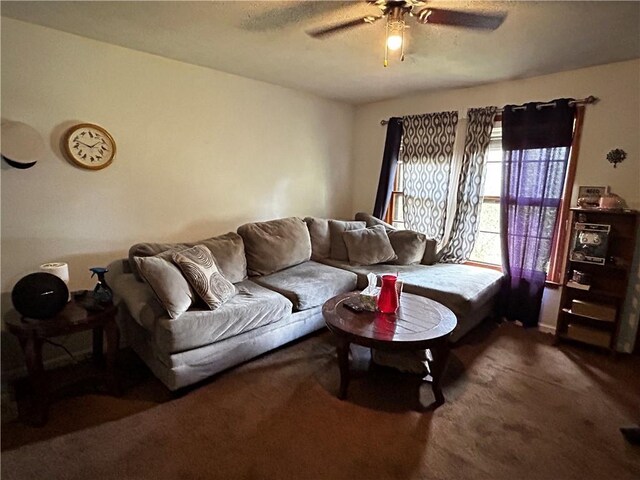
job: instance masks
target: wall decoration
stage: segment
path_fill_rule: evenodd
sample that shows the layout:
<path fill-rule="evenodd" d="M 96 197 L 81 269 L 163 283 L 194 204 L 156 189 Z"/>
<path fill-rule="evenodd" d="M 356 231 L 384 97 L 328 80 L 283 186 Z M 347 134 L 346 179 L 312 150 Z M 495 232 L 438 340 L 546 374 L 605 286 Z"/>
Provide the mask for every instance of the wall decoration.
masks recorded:
<path fill-rule="evenodd" d="M 597 208 L 599 205 L 600 198 L 608 193 L 608 186 L 579 186 L 577 203 L 578 207 L 585 208 Z"/>
<path fill-rule="evenodd" d="M 40 134 L 30 125 L 20 122 L 2 119 L 1 125 L 2 139 L 2 149 L 1 154 L 6 163 L 15 168 L 22 169 L 33 167 L 43 154 L 45 150 L 45 144 Z"/>
<path fill-rule="evenodd" d="M 613 164 L 614 168 L 616 168 L 618 163 L 620 163 L 625 160 L 627 155 L 625 151 L 621 149 L 617 148 L 612 150 L 608 153 L 606 157 L 609 162 Z"/>
<path fill-rule="evenodd" d="M 115 156 L 116 150 L 116 145 L 112 136 L 103 128 L 97 125 L 88 123 L 75 125 L 68 129 L 63 138 L 63 150 L 68 159 L 76 165 L 91 170 L 98 170 L 106 167 L 111 164 Z"/>

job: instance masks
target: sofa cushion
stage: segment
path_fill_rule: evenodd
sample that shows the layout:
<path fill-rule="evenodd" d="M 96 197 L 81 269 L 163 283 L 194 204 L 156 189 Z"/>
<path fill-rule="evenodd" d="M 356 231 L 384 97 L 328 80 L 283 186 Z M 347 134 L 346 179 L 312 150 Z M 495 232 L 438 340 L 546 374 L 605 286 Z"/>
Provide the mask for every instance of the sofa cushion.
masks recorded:
<path fill-rule="evenodd" d="M 175 252 L 170 250 L 154 256 L 146 257 L 134 257 L 134 262 L 139 272 L 146 282 L 152 289 L 157 299 L 171 318 L 176 318 L 189 309 L 193 303 L 197 300 L 197 296 L 178 267 L 172 263 L 171 256 Z"/>
<path fill-rule="evenodd" d="M 366 228 L 366 223 L 362 221 L 349 221 L 329 220 L 329 224 L 331 247 L 330 251 L 331 253 L 330 258 L 337 260 L 348 261 L 348 254 L 346 245 L 342 236 L 342 232 L 353 230 Z"/>
<path fill-rule="evenodd" d="M 438 259 L 437 250 L 437 243 L 435 239 L 426 238 L 426 244 L 424 254 L 420 263 L 424 265 L 432 265 L 436 264 Z"/>
<path fill-rule="evenodd" d="M 237 229 L 244 241 L 248 272 L 251 275 L 267 275 L 309 260 L 311 256 L 311 241 L 309 231 L 306 225 L 300 218 L 292 217 L 282 219 L 244 224 Z"/>
<path fill-rule="evenodd" d="M 280 293 L 288 298 L 293 304 L 294 310 L 299 311 L 319 306 L 329 299 L 341 293 L 355 290 L 357 281 L 357 275 L 351 272 L 318 263 L 314 261 L 309 261 L 267 276 L 256 277 L 251 280 L 261 285 Z"/>
<path fill-rule="evenodd" d="M 420 267 L 418 265 L 416 270 L 402 276 L 404 283 L 404 291 L 417 294 L 434 300 L 450 308 L 459 317 L 469 316 L 474 310 L 479 308 L 498 294 L 503 277 L 502 273 L 491 269 L 460 264 L 438 264 Z"/>
<path fill-rule="evenodd" d="M 330 258 L 331 241 L 330 243 L 329 219 L 311 217 L 306 217 L 304 220 L 309 230 L 312 248 L 311 260 Z"/>
<path fill-rule="evenodd" d="M 396 230 L 387 232 L 389 239 L 397 258 L 389 263 L 400 265 L 407 265 L 420 263 L 424 255 L 425 249 L 427 245 L 427 239 L 425 235 L 420 233 L 408 230 Z"/>
<path fill-rule="evenodd" d="M 247 276 L 247 265 L 245 256 L 243 240 L 237 233 L 231 232 L 222 235 L 195 242 L 183 243 L 139 243 L 132 246 L 129 251 L 129 261 L 132 271 L 138 280 L 143 281 L 137 270 L 134 260 L 134 256 L 143 257 L 153 256 L 168 250 L 179 248 L 184 249 L 200 244 L 208 248 L 216 260 L 217 264 L 225 278 L 232 283 L 242 282 Z"/>
<path fill-rule="evenodd" d="M 153 329 L 153 339 L 155 343 L 162 352 L 171 353 L 183 351 L 203 346 L 267 325 L 275 323 L 291 316 L 292 304 L 288 299 L 275 292 L 260 286 L 248 279 L 235 285 L 238 291 L 236 295 L 217 309 L 213 310 L 193 308 L 176 319 L 171 319 L 164 316 L 156 319 Z"/>
<path fill-rule="evenodd" d="M 383 221 L 372 215 L 364 212 L 357 212 L 354 218 L 357 221 L 364 221 L 367 227 L 371 227 L 381 225 L 388 231 L 386 232 L 392 231 L 397 229 L 394 226 L 388 223 Z"/>
<path fill-rule="evenodd" d="M 172 259 L 178 266 L 189 283 L 198 295 L 211 310 L 215 310 L 235 295 L 235 288 L 232 283 L 225 279 L 220 272 L 210 251 L 205 247 L 201 245 L 197 245 L 191 248 L 178 252 L 172 254 Z"/>
<path fill-rule="evenodd" d="M 356 230 L 345 231 L 342 235 L 347 248 L 349 261 L 351 264 L 362 265 L 372 265 L 391 261 L 397 258 L 384 226 L 378 225 L 373 227 Z"/>
<path fill-rule="evenodd" d="M 417 257 L 417 252 L 406 251 L 406 256 L 396 250 L 398 243 L 406 241 L 410 243 L 415 242 L 409 240 L 409 234 L 402 234 L 402 236 L 397 238 L 396 244 L 392 239 L 392 244 L 399 258 L 392 263 L 400 265 L 418 263 L 426 265 L 431 265 L 437 262 L 437 256 L 436 252 L 437 244 L 435 240 L 425 237 L 425 247 L 423 255 L 417 262 L 414 259 L 414 253 Z M 408 232 L 410 231 L 417 235 L 424 235 L 410 230 L 398 230 L 393 226 L 371 215 L 364 212 L 358 212 L 355 216 L 355 220 L 364 221 L 367 227 L 379 225 L 384 226 L 391 240 L 392 237 L 391 232 L 396 230 L 399 232 L 403 231 Z M 413 247 L 421 249 L 416 243 Z"/>

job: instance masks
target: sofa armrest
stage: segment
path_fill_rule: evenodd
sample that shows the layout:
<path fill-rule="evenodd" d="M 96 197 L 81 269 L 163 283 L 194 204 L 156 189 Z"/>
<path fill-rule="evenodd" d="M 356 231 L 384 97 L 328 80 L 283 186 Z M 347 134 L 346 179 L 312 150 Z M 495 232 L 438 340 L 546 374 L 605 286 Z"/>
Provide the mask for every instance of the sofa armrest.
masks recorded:
<path fill-rule="evenodd" d="M 114 303 L 118 304 L 124 303 L 132 318 L 140 325 L 148 330 L 152 331 L 157 319 L 166 315 L 165 310 L 156 298 L 154 292 L 146 282 L 139 282 L 132 273 L 124 273 L 124 269 L 121 261 L 116 261 L 109 264 L 109 277 L 107 277 L 107 282 L 112 288 L 114 295 Z"/>

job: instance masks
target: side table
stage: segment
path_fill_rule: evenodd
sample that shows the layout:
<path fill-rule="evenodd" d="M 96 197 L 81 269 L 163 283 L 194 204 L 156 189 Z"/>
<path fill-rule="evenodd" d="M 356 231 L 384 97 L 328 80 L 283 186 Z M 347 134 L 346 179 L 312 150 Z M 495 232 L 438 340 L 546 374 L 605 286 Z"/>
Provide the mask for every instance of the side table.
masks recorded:
<path fill-rule="evenodd" d="M 24 422 L 36 425 L 43 425 L 47 420 L 48 408 L 53 390 L 43 366 L 42 357 L 42 344 L 50 338 L 91 330 L 93 331 L 93 359 L 95 363 L 102 364 L 104 360 L 103 349 L 103 338 L 106 337 L 106 359 L 105 380 L 108 391 L 113 395 L 119 395 L 119 385 L 115 365 L 119 342 L 119 333 L 115 319 L 117 308 L 114 304 L 102 305 L 102 311 L 89 311 L 73 298 L 55 317 L 48 319 L 35 319 L 23 317 L 15 310 L 9 311 L 4 319 L 8 331 L 17 337 L 24 353 L 29 379 L 33 392 L 33 411 L 31 415 L 27 415 L 19 408 L 20 417 Z"/>

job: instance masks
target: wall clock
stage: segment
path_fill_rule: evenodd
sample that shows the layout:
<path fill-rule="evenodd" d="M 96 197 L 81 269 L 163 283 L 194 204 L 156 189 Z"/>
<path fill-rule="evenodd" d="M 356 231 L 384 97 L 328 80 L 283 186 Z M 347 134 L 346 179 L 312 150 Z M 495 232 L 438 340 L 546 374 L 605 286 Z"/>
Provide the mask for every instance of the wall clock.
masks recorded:
<path fill-rule="evenodd" d="M 63 146 L 64 152 L 68 159 L 75 164 L 83 168 L 94 170 L 98 170 L 106 167 L 113 161 L 116 151 L 116 145 L 112 136 L 103 128 L 97 125 L 88 123 L 74 125 L 65 132 L 63 140 Z"/>

